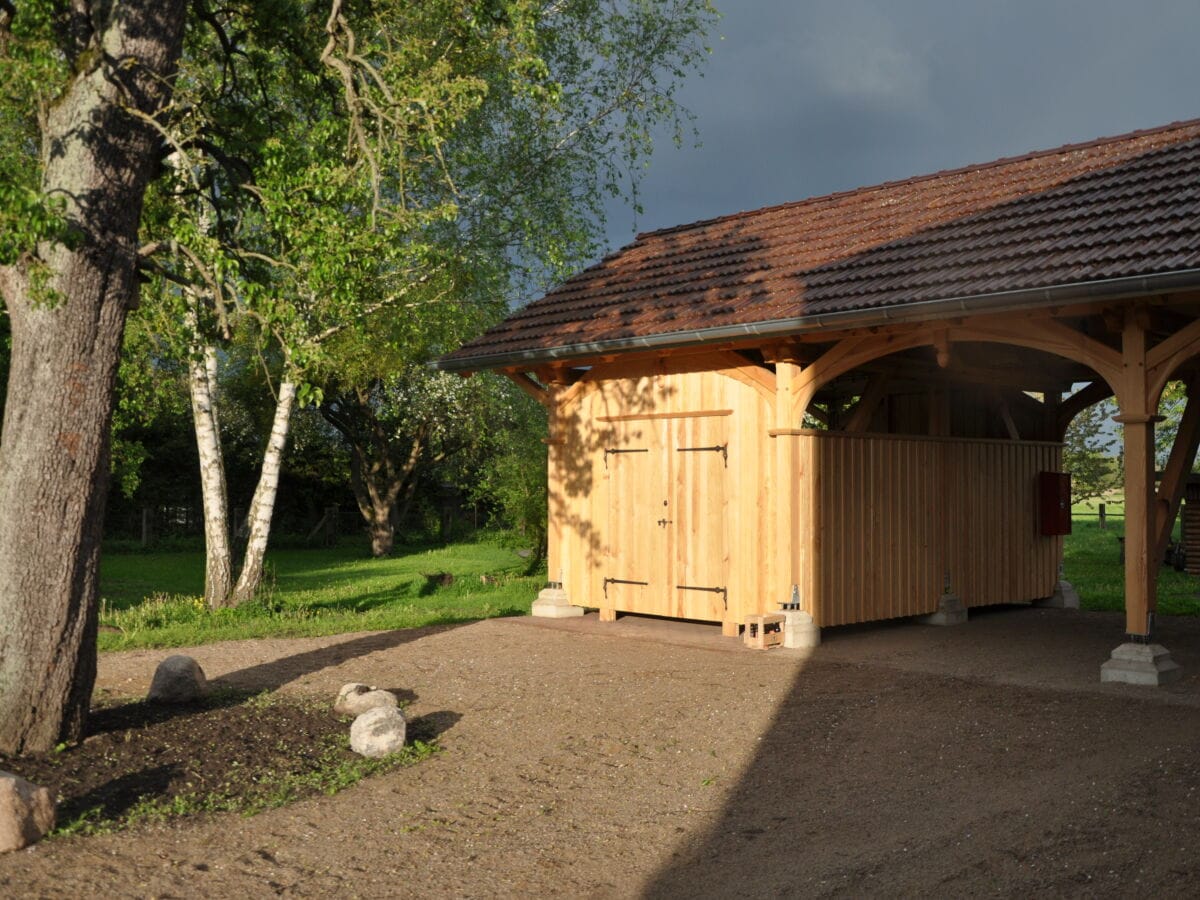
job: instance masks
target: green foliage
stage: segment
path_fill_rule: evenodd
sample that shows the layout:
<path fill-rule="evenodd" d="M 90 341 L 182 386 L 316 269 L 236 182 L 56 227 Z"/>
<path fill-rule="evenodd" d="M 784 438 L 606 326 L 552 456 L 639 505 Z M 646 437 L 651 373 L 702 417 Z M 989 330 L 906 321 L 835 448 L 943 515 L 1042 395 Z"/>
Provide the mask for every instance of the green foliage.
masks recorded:
<path fill-rule="evenodd" d="M 1185 382 L 1179 381 L 1171 381 L 1166 385 L 1159 403 L 1158 412 L 1164 419 L 1155 427 L 1155 445 L 1156 465 L 1160 468 L 1165 467 L 1175 440 L 1187 401 Z"/>
<path fill-rule="evenodd" d="M 1117 453 L 1119 445 L 1118 435 L 1111 427 L 1112 416 L 1117 413 L 1113 400 L 1105 400 L 1086 408 L 1073 419 L 1066 431 L 1063 452 L 1063 466 L 1072 476 L 1072 493 L 1075 500 L 1083 501 L 1100 497 L 1117 487 L 1121 481 L 1121 468 Z"/>
<path fill-rule="evenodd" d="M 35 190 L 17 184 L 0 182 L 0 266 L 14 263 L 22 253 L 31 251 L 41 241 L 57 241 L 68 242 L 68 226 L 64 215 L 65 203 L 59 198 L 47 197 Z"/>
<path fill-rule="evenodd" d="M 1064 577 L 1075 587 L 1084 609 L 1117 611 L 1124 610 L 1124 568 L 1120 561 L 1120 545 L 1118 539 L 1123 533 L 1123 519 L 1110 516 L 1108 529 L 1101 530 L 1097 519 L 1075 517 L 1072 534 L 1064 538 Z M 1159 568 L 1158 585 L 1158 612 L 1162 615 L 1200 615 L 1200 582 L 1197 578 L 1174 570 L 1170 565 Z"/>
<path fill-rule="evenodd" d="M 166 432 L 187 433 L 190 427 L 186 384 L 181 367 L 168 356 L 164 356 L 162 347 L 143 309 L 132 312 L 127 321 L 111 430 L 112 445 L 110 466 L 116 484 L 125 497 L 132 497 L 141 485 L 143 464 L 151 457 L 151 444 L 161 444 L 161 436 Z M 178 476 L 190 482 L 192 475 L 190 467 L 186 471 L 181 468 Z"/>
<path fill-rule="evenodd" d="M 546 416 L 542 407 L 507 381 L 497 392 L 499 398 L 489 418 L 497 426 L 492 433 L 492 442 L 488 452 L 472 478 L 471 495 L 476 501 L 485 503 L 493 509 L 493 518 L 514 543 L 532 550 L 529 566 L 530 571 L 536 570 L 545 557 L 548 524 Z"/>

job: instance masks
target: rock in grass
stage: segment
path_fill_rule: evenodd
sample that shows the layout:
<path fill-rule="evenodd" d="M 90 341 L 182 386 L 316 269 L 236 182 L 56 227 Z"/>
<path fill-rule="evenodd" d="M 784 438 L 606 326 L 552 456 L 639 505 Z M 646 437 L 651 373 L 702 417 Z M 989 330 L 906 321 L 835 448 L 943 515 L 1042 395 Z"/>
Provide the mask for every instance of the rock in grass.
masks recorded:
<path fill-rule="evenodd" d="M 16 775 L 0 770 L 0 853 L 21 849 L 39 840 L 53 828 L 55 820 L 55 806 L 48 789 L 39 787 Z"/>
<path fill-rule="evenodd" d="M 377 707 L 358 716 L 352 724 L 350 730 L 351 749 L 360 755 L 371 758 L 378 758 L 401 749 L 404 745 L 406 733 L 406 719 L 401 711 L 394 707 Z"/>
<path fill-rule="evenodd" d="M 334 707 L 334 713 L 341 715 L 349 715 L 358 716 L 374 708 L 387 707 L 394 708 L 398 706 L 398 700 L 395 695 L 388 691 L 382 690 L 360 683 L 348 683 L 342 687 L 338 694 Z"/>
<path fill-rule="evenodd" d="M 155 672 L 147 699 L 152 702 L 173 703 L 183 703 L 192 702 L 205 696 L 208 692 L 208 685 L 203 671 L 197 662 L 189 656 L 176 654 L 167 658 L 160 663 Z"/>

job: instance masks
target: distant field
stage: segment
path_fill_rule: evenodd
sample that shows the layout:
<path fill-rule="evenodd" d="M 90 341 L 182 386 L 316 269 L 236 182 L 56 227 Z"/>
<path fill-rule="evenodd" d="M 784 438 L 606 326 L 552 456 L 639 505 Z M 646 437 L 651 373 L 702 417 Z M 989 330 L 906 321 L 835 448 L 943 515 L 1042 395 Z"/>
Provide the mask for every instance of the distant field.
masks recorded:
<path fill-rule="evenodd" d="M 514 550 L 489 542 L 464 542 L 436 548 L 398 547 L 393 558 L 370 559 L 361 546 L 269 552 L 266 583 L 258 601 L 233 609 L 210 611 L 202 604 L 204 561 L 202 552 L 140 553 L 105 553 L 101 562 L 101 624 L 120 631 L 104 630 L 98 641 L 102 650 L 193 645 L 217 640 L 255 637 L 320 635 L 356 631 L 394 629 L 527 613 L 546 576 L 524 576 L 527 563 Z"/>
<path fill-rule="evenodd" d="M 1064 540 L 1064 576 L 1077 590 L 1084 608 L 1098 610 L 1123 610 L 1123 582 L 1124 574 L 1117 537 L 1123 535 L 1124 518 L 1109 518 L 1107 530 L 1101 530 L 1097 518 L 1085 518 L 1076 514 L 1073 523 L 1073 533 Z M 1170 615 L 1200 615 L 1200 578 L 1177 572 L 1170 566 L 1163 566 L 1160 570 L 1158 586 L 1158 612 Z"/>

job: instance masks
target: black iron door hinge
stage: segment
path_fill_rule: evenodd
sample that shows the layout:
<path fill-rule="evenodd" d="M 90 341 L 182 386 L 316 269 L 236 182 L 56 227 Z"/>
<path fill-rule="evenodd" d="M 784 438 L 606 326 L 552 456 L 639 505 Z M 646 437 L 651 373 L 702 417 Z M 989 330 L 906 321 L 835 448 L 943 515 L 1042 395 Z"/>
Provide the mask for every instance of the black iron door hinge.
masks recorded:
<path fill-rule="evenodd" d="M 728 465 L 728 457 L 727 444 L 704 447 L 683 447 L 677 448 L 677 452 L 718 452 L 722 455 L 726 469 Z"/>

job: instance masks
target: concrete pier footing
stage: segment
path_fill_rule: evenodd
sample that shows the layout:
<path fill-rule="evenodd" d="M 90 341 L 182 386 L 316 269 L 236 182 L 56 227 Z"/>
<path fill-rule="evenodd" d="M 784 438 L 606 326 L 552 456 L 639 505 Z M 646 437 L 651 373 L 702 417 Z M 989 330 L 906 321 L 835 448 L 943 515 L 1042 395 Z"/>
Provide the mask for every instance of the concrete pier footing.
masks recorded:
<path fill-rule="evenodd" d="M 968 612 L 961 598 L 957 594 L 948 593 L 941 596 L 939 603 L 938 610 L 930 614 L 916 617 L 917 622 L 928 625 L 943 626 L 965 624 L 968 619 Z"/>
<path fill-rule="evenodd" d="M 1054 592 L 1051 596 L 1034 602 L 1034 607 L 1046 608 L 1069 609 L 1078 610 L 1080 606 L 1080 598 L 1071 584 L 1064 580 L 1060 580 L 1056 583 Z"/>
<path fill-rule="evenodd" d="M 1171 658 L 1169 651 L 1160 644 L 1127 642 L 1120 645 L 1112 651 L 1111 658 L 1101 666 L 1101 681 L 1153 686 L 1163 685 L 1177 680 L 1181 675 L 1181 669 Z"/>
<path fill-rule="evenodd" d="M 555 618 L 563 618 L 583 615 L 585 611 L 583 607 L 571 605 L 565 591 L 560 587 L 549 586 L 541 591 L 532 605 L 531 614 L 536 617 Z"/>

